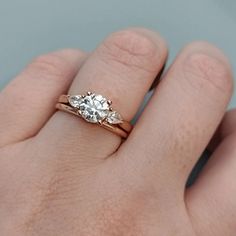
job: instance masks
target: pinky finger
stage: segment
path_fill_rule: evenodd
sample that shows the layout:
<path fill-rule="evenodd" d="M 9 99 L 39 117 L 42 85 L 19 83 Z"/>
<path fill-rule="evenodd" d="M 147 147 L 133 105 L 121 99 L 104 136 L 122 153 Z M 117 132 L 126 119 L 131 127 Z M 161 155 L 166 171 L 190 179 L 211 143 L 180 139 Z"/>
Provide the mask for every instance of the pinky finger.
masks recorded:
<path fill-rule="evenodd" d="M 187 190 L 186 195 L 186 201 L 190 214 L 195 222 L 195 228 L 197 229 L 198 235 L 209 235 L 220 236 L 224 235 L 231 236 L 235 236 L 236 228 L 236 220 L 235 216 L 236 208 L 236 187 L 235 183 L 236 173 L 235 174 L 236 166 L 236 145 L 235 147 L 236 139 L 236 110 L 234 109 L 226 113 L 222 123 L 218 131 L 218 144 L 215 146 L 213 154 L 194 185 Z"/>
<path fill-rule="evenodd" d="M 222 141 L 224 139 L 232 134 L 236 132 L 236 109 L 232 109 L 227 112 L 226 113 L 221 123 L 218 128 L 209 144 L 207 149 L 211 152 L 213 152 Z"/>

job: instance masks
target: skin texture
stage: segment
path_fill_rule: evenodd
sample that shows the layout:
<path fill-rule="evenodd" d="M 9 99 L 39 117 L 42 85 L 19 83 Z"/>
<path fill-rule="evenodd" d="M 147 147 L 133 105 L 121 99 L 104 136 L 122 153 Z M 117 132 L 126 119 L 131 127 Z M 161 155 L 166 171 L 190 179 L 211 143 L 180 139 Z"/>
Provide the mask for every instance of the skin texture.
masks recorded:
<path fill-rule="evenodd" d="M 223 236 L 234 236 L 236 231 L 236 187 L 235 180 L 236 158 L 236 111 L 225 112 L 233 90 L 231 69 L 227 59 L 220 50 L 205 42 L 194 42 L 183 48 L 158 85 L 152 97 L 127 140 L 122 143 L 119 137 L 98 126 L 90 124 L 69 114 L 54 110 L 54 106 L 59 96 L 64 93 L 77 94 L 92 90 L 112 100 L 114 109 L 119 111 L 125 119 L 130 121 L 137 111 L 146 93 L 166 61 L 167 55 L 167 45 L 159 34 L 146 29 L 133 28 L 114 33 L 108 37 L 90 54 L 74 49 L 63 50 L 38 57 L 0 93 L 0 236 L 38 235 L 51 236 L 55 235 L 104 236 Z M 194 185 L 186 191 L 185 186 L 189 173 L 210 141 L 213 155 Z"/>

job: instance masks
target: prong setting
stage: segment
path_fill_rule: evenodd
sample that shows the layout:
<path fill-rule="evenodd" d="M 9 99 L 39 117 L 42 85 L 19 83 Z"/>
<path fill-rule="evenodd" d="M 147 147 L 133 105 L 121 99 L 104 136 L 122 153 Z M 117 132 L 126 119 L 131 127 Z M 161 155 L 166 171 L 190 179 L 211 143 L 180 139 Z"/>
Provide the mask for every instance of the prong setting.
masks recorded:
<path fill-rule="evenodd" d="M 107 104 L 110 105 L 112 104 L 112 101 L 111 100 L 107 100 Z"/>

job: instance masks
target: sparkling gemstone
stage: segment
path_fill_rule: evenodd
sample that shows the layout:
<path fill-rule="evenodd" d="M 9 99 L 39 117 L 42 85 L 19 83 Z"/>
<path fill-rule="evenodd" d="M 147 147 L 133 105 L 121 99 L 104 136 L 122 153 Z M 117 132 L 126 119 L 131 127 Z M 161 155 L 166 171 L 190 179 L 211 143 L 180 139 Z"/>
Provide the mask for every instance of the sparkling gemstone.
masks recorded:
<path fill-rule="evenodd" d="M 78 95 L 72 95 L 74 96 L 70 96 L 68 99 L 69 102 L 72 107 L 79 108 L 80 104 L 82 101 L 82 96 Z"/>
<path fill-rule="evenodd" d="M 100 121 L 104 120 L 107 116 L 109 112 L 109 105 L 106 98 L 102 97 L 101 95 L 91 94 L 92 95 L 88 95 L 81 99 L 81 101 L 79 105 L 79 112 L 84 119 L 89 122 L 93 123 L 97 123 Z"/>
<path fill-rule="evenodd" d="M 113 124 L 117 124 L 122 123 L 122 119 L 121 115 L 117 112 L 116 111 L 112 111 L 111 113 L 110 111 L 106 119 L 108 122 L 108 123 Z"/>

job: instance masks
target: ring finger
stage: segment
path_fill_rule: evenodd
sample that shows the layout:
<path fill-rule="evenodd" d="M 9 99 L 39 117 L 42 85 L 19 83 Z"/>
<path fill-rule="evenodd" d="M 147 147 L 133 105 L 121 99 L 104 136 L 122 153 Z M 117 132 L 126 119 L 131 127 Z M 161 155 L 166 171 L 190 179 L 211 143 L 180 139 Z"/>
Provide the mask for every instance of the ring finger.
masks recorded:
<path fill-rule="evenodd" d="M 114 109 L 120 112 L 125 120 L 130 121 L 135 114 L 147 91 L 158 73 L 164 65 L 167 55 L 167 50 L 164 40 L 157 34 L 145 29 L 130 29 L 115 33 L 110 36 L 94 51 L 84 64 L 74 81 L 69 91 L 69 94 L 83 94 L 87 91 L 92 91 L 112 100 Z M 93 159 L 97 156 L 104 158 L 115 151 L 120 144 L 122 138 L 96 125 L 92 125 L 72 115 L 58 111 L 50 120 L 40 135 L 53 136 L 51 140 L 59 146 L 65 147 L 72 147 L 69 149 L 76 153 L 85 153 L 90 154 Z"/>

